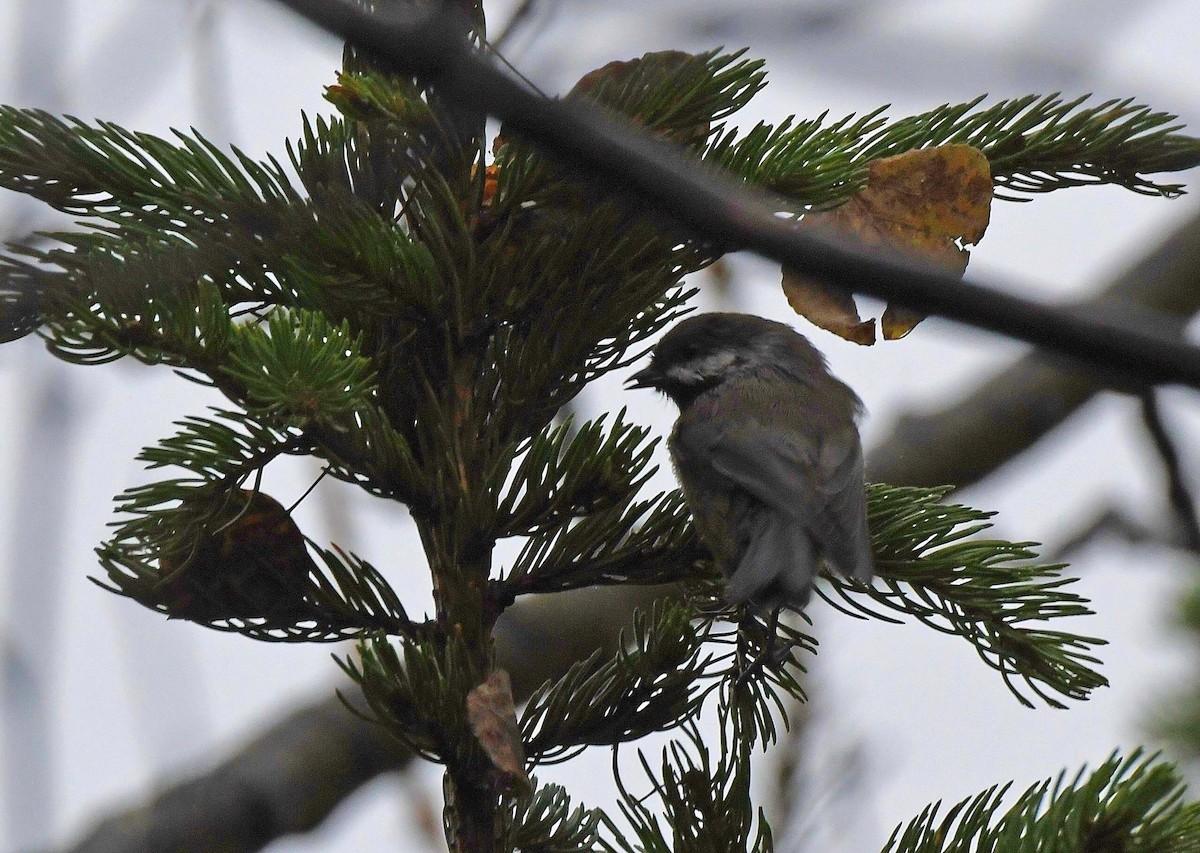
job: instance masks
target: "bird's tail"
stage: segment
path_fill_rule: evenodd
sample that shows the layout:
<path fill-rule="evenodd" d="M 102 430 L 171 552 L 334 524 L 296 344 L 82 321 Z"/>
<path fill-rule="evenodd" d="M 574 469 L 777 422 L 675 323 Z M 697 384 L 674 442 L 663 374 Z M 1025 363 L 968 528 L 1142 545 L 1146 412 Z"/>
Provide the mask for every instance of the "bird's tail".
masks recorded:
<path fill-rule="evenodd" d="M 732 604 L 750 603 L 765 612 L 781 606 L 802 609 L 810 599 L 818 568 L 818 560 L 815 544 L 806 529 L 794 519 L 778 513 L 765 512 L 760 515 L 756 528 L 742 557 L 728 580 L 726 598 Z"/>

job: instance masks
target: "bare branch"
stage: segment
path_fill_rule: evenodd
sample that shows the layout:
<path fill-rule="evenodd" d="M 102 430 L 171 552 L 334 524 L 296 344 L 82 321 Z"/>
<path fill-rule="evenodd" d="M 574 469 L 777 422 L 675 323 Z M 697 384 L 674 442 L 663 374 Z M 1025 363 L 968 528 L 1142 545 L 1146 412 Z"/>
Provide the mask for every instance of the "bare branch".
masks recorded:
<path fill-rule="evenodd" d="M 1175 531 L 1169 530 L 1166 524 L 1148 525 L 1130 517 L 1123 509 L 1113 506 L 1106 506 L 1097 512 L 1046 555 L 1047 559 L 1058 561 L 1067 561 L 1077 552 L 1101 537 L 1113 537 L 1133 545 L 1146 544 L 1171 548 L 1182 547 Z"/>
<path fill-rule="evenodd" d="M 389 739 L 384 729 L 350 713 L 337 697 L 330 697 L 285 717 L 215 768 L 163 790 L 150 801 L 131 810 L 105 819 L 71 849 L 69 853 L 207 853 L 216 849 L 230 853 L 254 853 L 282 835 L 310 831 L 354 790 L 383 772 L 399 769 L 411 761 L 411 755 Z M 349 690 L 347 698 L 363 706 L 357 690 Z"/>
<path fill-rule="evenodd" d="M 125 812 L 108 817 L 64 853 L 157 853 L 168 850 L 178 853 L 254 853 L 283 835 L 310 831 L 323 821 L 346 797 L 378 775 L 407 768 L 413 756 L 388 737 L 385 729 L 349 712 L 341 699 L 331 696 L 285 716 L 217 766 L 161 790 L 152 799 Z M 514 696 L 519 703 L 546 680 L 560 677 L 571 665 L 598 650 L 610 655 L 617 647 L 620 631 L 630 624 L 634 607 L 644 608 L 668 591 L 661 588 L 600 588 L 532 598 L 510 609 L 497 626 L 497 664 L 512 673 Z M 360 690 L 346 689 L 344 698 L 362 713 L 366 708 Z"/>

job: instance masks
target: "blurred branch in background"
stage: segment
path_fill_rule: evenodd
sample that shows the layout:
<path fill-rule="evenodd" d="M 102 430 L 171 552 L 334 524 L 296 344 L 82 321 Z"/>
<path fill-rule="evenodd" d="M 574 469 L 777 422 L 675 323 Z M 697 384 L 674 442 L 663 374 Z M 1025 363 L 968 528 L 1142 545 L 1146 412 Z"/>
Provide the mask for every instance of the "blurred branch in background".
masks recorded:
<path fill-rule="evenodd" d="M 281 836 L 313 830 L 346 798 L 378 775 L 407 768 L 413 755 L 388 737 L 385 729 L 347 710 L 346 701 L 360 714 L 368 710 L 356 685 L 345 683 L 342 698 L 332 696 L 290 712 L 217 765 L 185 780 L 165 786 L 145 802 L 104 819 L 64 853 L 179 853 L 254 853 Z M 633 609 L 648 607 L 668 589 L 605 587 L 531 598 L 511 608 L 497 626 L 497 662 L 512 674 L 513 693 L 519 704 L 543 681 L 560 678 L 571 665 L 599 650 L 610 655 L 617 647 L 620 632 L 631 624 Z"/>
<path fill-rule="evenodd" d="M 1156 391 L 1148 389 L 1141 396 L 1142 421 L 1165 471 L 1166 490 L 1170 513 L 1156 515 L 1150 522 L 1136 519 L 1120 506 L 1112 505 L 1103 507 L 1058 545 L 1051 556 L 1056 560 L 1063 560 L 1101 537 L 1113 537 L 1130 544 L 1141 545 L 1146 544 L 1200 554 L 1200 522 L 1197 518 L 1197 509 L 1173 438 L 1163 418 Z"/>
<path fill-rule="evenodd" d="M 196 853 L 250 853 L 285 835 L 311 831 L 344 799 L 375 776 L 404 767 L 413 756 L 388 738 L 383 729 L 350 712 L 336 695 L 291 712 L 211 770 L 164 788 L 141 806 L 106 818 L 70 849 L 71 853 Z M 367 711 L 358 689 L 347 689 L 345 697 L 360 714 Z"/>
<path fill-rule="evenodd" d="M 1200 551 L 1200 523 L 1197 519 L 1195 502 L 1186 481 L 1177 449 L 1162 416 L 1157 393 L 1152 389 L 1148 389 L 1141 395 L 1143 420 L 1165 469 L 1170 504 L 1173 511 L 1175 526 L 1179 529 L 1181 542 L 1189 550 Z"/>
<path fill-rule="evenodd" d="M 1064 364 L 1061 359 L 1037 350 L 986 380 L 954 403 L 934 412 L 902 414 L 892 431 L 867 454 L 867 480 L 898 485 L 954 485 L 959 487 L 974 484 L 1029 448 L 1104 389 L 1105 384 Z M 1187 318 L 1200 310 L 1200 212 L 1081 307 L 1134 304 L 1140 312 L 1159 311 Z"/>
<path fill-rule="evenodd" d="M 70 757 L 60 753 L 62 716 L 53 708 L 54 696 L 62 690 L 63 654 L 71 627 L 66 621 L 65 577 L 70 561 L 61 553 L 72 526 L 71 503 L 63 498 L 74 492 L 79 469 L 75 452 L 88 425 L 71 367 L 56 362 L 30 358 L 17 351 L 17 400 L 28 400 L 29 414 L 14 423 L 19 434 L 12 438 L 18 463 L 11 490 L 17 497 L 12 516 L 0 524 L 0 540 L 11 557 L 6 599 L 0 602 L 0 621 L 6 628 L 0 672 L 0 825 L 16 850 L 41 844 L 62 820 L 62 772 L 72 770 Z M 198 27 L 184 26 L 189 3 L 142 0 L 126 4 L 101 27 L 66 0 L 28 0 L 12 3 L 12 100 L 62 113 L 84 108 L 119 116 L 144 107 L 171 78 L 170 72 L 186 54 L 180 47 L 191 40 L 198 65 L 194 90 L 206 119 L 221 118 L 215 137 L 230 130 L 226 94 L 215 89 L 228 85 L 227 77 L 216 75 L 221 60 L 207 53 L 216 45 L 194 31 L 213 23 L 213 3 L 203 6 Z M 200 713 L 192 691 L 138 691 L 129 715 L 145 736 L 138 745 L 160 759 L 172 740 L 171 729 L 194 726 Z M 34 247 L 46 241 L 39 233 L 59 221 L 49 210 L 25 197 L 6 193 L 0 211 L 0 243 Z M 177 637 L 156 641 L 155 665 L 130 668 L 134 682 L 191 663 L 188 642 Z M 0 288 L 0 304 L 15 313 L 36 316 L 36 292 L 12 293 Z M 87 26 L 100 35 L 82 57 L 73 61 L 63 42 Z M 116 639 L 137 646 L 133 622 L 122 613 L 115 617 Z"/>

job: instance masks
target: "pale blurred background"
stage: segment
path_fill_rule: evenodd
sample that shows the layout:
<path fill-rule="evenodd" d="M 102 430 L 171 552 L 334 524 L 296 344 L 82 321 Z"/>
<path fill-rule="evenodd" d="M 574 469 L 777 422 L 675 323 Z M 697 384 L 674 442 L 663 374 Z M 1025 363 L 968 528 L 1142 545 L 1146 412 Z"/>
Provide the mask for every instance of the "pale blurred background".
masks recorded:
<path fill-rule="evenodd" d="M 164 619 L 87 581 L 98 569 L 92 550 L 107 534 L 112 496 L 146 477 L 134 458 L 139 449 L 173 432 L 172 421 L 222 401 L 165 370 L 124 363 L 89 369 L 59 363 L 31 337 L 0 352 L 0 851 L 65 850 L 102 816 L 145 800 L 167 783 L 211 766 L 291 708 L 327 696 L 339 675 L 328 647 L 265 644 Z M 1106 758 L 1113 748 L 1152 742 L 1145 726 L 1164 696 L 1197 669 L 1196 656 L 1172 624 L 1178 599 L 1195 581 L 1195 555 L 1102 533 L 1070 555 L 1079 591 L 1093 600 L 1097 616 L 1061 626 L 1110 640 L 1101 655 L 1112 686 L 1065 711 L 1023 709 L 964 641 L 918 627 L 854 621 L 819 603 L 811 609 L 820 635 L 803 771 L 812 782 L 792 827 L 775 827 L 779 850 L 878 851 L 893 827 L 936 799 L 955 801 L 997 782 L 1027 783 Z M 1137 98 L 1200 129 L 1200 19 L 1193 1 L 1029 0 L 985 4 L 930 0 L 658 0 L 534 0 L 503 48 L 509 59 L 549 93 L 562 93 L 589 69 L 656 49 L 743 48 L 767 60 L 771 84 L 739 117 L 740 122 L 867 111 L 889 102 L 894 118 L 988 92 L 996 98 L 1051 92 Z M 300 23 L 271 2 L 196 0 L 0 0 L 0 103 L 110 121 L 158 134 L 189 127 L 259 158 L 298 134 L 300 112 L 331 113 L 321 94 L 340 64 L 340 44 Z M 1169 514 L 1162 465 L 1147 438 L 1136 400 L 1106 393 L 1032 449 L 958 498 L 998 512 L 997 535 L 1059 546 L 1112 507 L 1149 528 L 1164 528 Z M 1092 186 L 1059 192 L 1022 204 L 996 202 L 989 232 L 973 255 L 968 274 L 1047 301 L 1072 300 L 1102 287 L 1198 212 L 1192 195 L 1175 202 Z M 705 275 L 701 306 L 728 306 L 791 321 L 828 353 L 833 369 L 865 399 L 867 447 L 881 443 L 902 414 L 946 406 L 1026 350 L 1019 345 L 941 321 L 929 320 L 902 342 L 864 349 L 811 329 L 788 313 L 775 266 L 753 256 L 729 257 L 730 286 L 718 296 Z M 350 798 L 315 833 L 275 841 L 270 851 L 437 850 L 422 824 L 440 820 L 440 772 L 427 766 L 404 775 L 382 777 Z M 308 536 L 350 546 L 386 573 L 413 612 L 429 607 L 428 577 L 405 513 L 337 484 L 325 483 L 296 513 Z M 568 764 L 538 772 L 590 806 L 613 802 L 609 751 L 596 750 Z M 1193 487 L 1200 478 L 1200 393 L 1172 388 L 1163 395 L 1163 413 Z M 674 411 L 654 395 L 625 393 L 611 376 L 583 394 L 578 409 L 589 417 L 627 405 L 633 418 L 666 432 Z M 7 240 L 70 224 L 32 202 L 0 195 L 0 234 Z M 272 465 L 264 488 L 288 505 L 316 474 L 312 465 Z M 499 0 L 486 5 L 493 34 L 500 31 L 518 4 Z M 672 485 L 666 460 L 651 487 Z M 662 740 L 643 743 L 653 764 Z"/>

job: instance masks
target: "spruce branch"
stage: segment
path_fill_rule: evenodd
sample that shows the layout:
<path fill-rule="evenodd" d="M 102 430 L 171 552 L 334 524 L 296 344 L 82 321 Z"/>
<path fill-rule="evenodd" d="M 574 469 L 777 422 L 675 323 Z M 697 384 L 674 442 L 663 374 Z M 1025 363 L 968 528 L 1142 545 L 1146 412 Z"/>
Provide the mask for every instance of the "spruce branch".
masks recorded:
<path fill-rule="evenodd" d="M 713 749 L 693 721 L 683 727 L 687 745 L 676 741 L 663 750 L 660 769 L 656 774 L 641 751 L 637 754 L 652 788 L 647 795 L 636 796 L 625 787 L 614 758 L 614 768 L 621 796 L 619 808 L 632 832 L 632 836 L 609 817 L 604 822 L 612 838 L 602 838 L 603 848 L 611 853 L 706 853 L 717 850 L 746 850 L 755 853 L 769 853 L 773 848 L 771 830 L 761 809 L 753 808 L 750 792 L 752 741 L 742 729 L 738 699 L 726 691 L 717 705 L 719 741 Z M 660 801 L 665 822 L 645 804 L 652 794 Z"/>
<path fill-rule="evenodd" d="M 1031 544 L 978 539 L 974 535 L 990 527 L 986 520 L 993 514 L 940 501 L 950 489 L 897 488 L 876 484 L 869 486 L 867 503 L 879 580 L 869 587 L 829 574 L 831 593 L 818 588 L 819 595 L 846 612 L 898 622 L 879 608 L 912 617 L 933 629 L 966 638 L 987 665 L 997 670 L 1018 701 L 1032 707 L 1025 689 L 1054 708 L 1065 707 L 1053 694 L 1080 701 L 1108 681 L 1091 666 L 1100 662 L 1090 652 L 1104 640 L 1041 627 L 1051 620 L 1091 614 L 1085 598 L 1063 589 L 1075 581 L 1061 576 L 1062 564 L 1038 564 Z"/>
<path fill-rule="evenodd" d="M 210 234 L 193 229 L 186 237 L 164 233 L 150 236 L 137 229 L 91 222 L 92 230 L 45 234 L 55 243 L 42 248 L 12 247 L 13 252 L 32 258 L 22 269 L 37 293 L 43 324 L 53 327 L 90 329 L 88 311 L 95 304 L 97 312 L 114 320 L 137 310 L 139 300 L 155 300 L 158 305 L 176 305 L 203 286 L 214 287 L 228 306 L 246 305 L 250 309 L 297 302 L 297 294 L 272 273 L 262 235 L 233 233 L 219 227 Z M 118 349 L 113 358 L 126 354 Z M 266 241 L 273 248 L 279 244 Z"/>
<path fill-rule="evenodd" d="M 627 500 L 657 469 L 647 464 L 658 439 L 647 441 L 650 430 L 625 422 L 623 408 L 605 432 L 605 416 L 576 429 L 570 420 L 546 428 L 529 442 L 520 461 L 510 473 L 508 483 L 498 503 L 499 527 L 502 536 L 529 535 L 566 524 L 570 519 L 592 514 Z"/>
<path fill-rule="evenodd" d="M 122 256 L 99 258 L 82 253 L 71 262 L 72 269 L 64 273 L 41 269 L 36 273 L 42 298 L 43 334 L 52 353 L 69 362 L 88 365 L 103 364 L 129 355 L 146 364 L 165 364 L 182 369 L 190 369 L 212 377 L 224 357 L 233 330 L 225 303 L 218 289 L 207 282 L 167 275 L 160 279 L 150 278 L 164 269 L 156 261 L 164 261 L 178 274 L 177 257 L 156 256 L 151 269 L 138 262 L 144 258 L 136 247 L 122 247 Z M 106 284 L 101 290 L 78 286 L 82 280 L 98 280 L 102 277 Z M 178 286 L 172 289 L 150 286 L 150 281 L 168 281 Z"/>
<path fill-rule="evenodd" d="M 696 712 L 701 697 L 695 693 L 695 684 L 708 663 L 701 656 L 700 638 L 690 623 L 695 613 L 678 602 L 666 601 L 655 605 L 650 614 L 636 613 L 628 648 L 623 648 L 605 662 L 598 653 L 572 666 L 558 681 L 547 682 L 531 696 L 520 718 L 527 755 L 542 764 L 566 760 L 588 745 L 618 745 L 678 725 Z"/>
<path fill-rule="evenodd" d="M 590 381 L 627 365 L 641 356 L 641 344 L 680 315 L 693 290 L 676 286 L 687 265 L 661 252 L 662 237 L 634 227 L 626 211 L 606 204 L 581 221 L 568 213 L 521 231 L 532 240 L 491 252 L 489 267 L 482 271 L 497 296 L 497 327 L 488 358 L 494 366 L 494 380 L 512 390 L 498 397 L 489 418 L 507 437 L 523 439 L 537 432 Z"/>
<path fill-rule="evenodd" d="M 276 310 L 265 324 L 238 325 L 229 349 L 228 362 L 221 370 L 240 384 L 249 403 L 248 413 L 260 418 L 336 423 L 370 402 L 374 388 L 375 377 L 372 363 L 361 354 L 362 335 L 352 336 L 347 321 L 335 326 L 320 312 Z"/>
<path fill-rule="evenodd" d="M 1154 111 L 1127 98 L 1088 105 L 1091 95 L 1067 100 L 1057 93 L 1047 96 L 1026 96 L 983 107 L 984 97 L 956 105 L 946 104 L 921 114 L 889 122 L 882 107 L 861 116 L 850 115 L 829 123 L 826 113 L 810 121 L 790 117 L 776 126 L 761 122 L 746 132 L 719 127 L 706 151 L 706 158 L 768 189 L 801 204 L 825 206 L 842 201 L 865 186 L 868 162 L 921 148 L 954 143 L 971 145 L 987 156 L 999 197 L 1022 201 L 1028 195 L 1088 184 L 1114 184 L 1145 194 L 1174 197 L 1182 193 L 1182 185 L 1153 181 L 1149 175 L 1186 168 L 1200 161 L 1200 142 L 1179 133 L 1182 127 L 1175 115 Z"/>
<path fill-rule="evenodd" d="M 690 149 L 702 147 L 708 135 L 711 123 L 723 120 L 744 107 L 767 84 L 763 60 L 745 60 L 745 49 L 729 53 L 713 50 L 692 55 L 676 51 L 650 53 L 632 62 L 614 62 L 584 76 L 567 97 L 586 96 L 594 101 L 631 117 L 638 123 Z"/>
<path fill-rule="evenodd" d="M 317 426 L 310 430 L 317 444 L 316 452 L 327 461 L 326 471 L 333 477 L 358 486 L 374 496 L 399 500 L 416 512 L 428 511 L 429 497 L 431 490 L 426 473 L 419 466 L 407 438 L 394 427 L 378 406 L 373 403 L 361 406 L 342 422 L 326 427 Z"/>
<path fill-rule="evenodd" d="M 281 0 L 286 5 L 374 56 L 393 70 L 438 80 L 444 96 L 462 107 L 484 110 L 508 123 L 556 157 L 610 179 L 617 190 L 635 192 L 686 227 L 731 247 L 755 250 L 808 277 L 845 290 L 878 296 L 925 315 L 940 315 L 1022 340 L 1083 361 L 1104 371 L 1120 371 L 1121 381 L 1200 383 L 1200 356 L 1176 339 L 1149 331 L 1135 331 L 1034 303 L 962 281 L 957 276 L 893 258 L 883 259 L 851 244 L 801 232 L 775 215 L 777 208 L 716 168 L 707 168 L 590 104 L 553 102 L 510 77 L 487 56 L 472 49 L 450 15 L 439 8 L 373 13 L 337 0 Z M 1180 149 L 1164 161 L 1171 170 L 1188 168 L 1200 160 L 1194 139 L 1179 137 Z"/>
<path fill-rule="evenodd" d="M 228 487 L 239 486 L 274 459 L 284 454 L 304 452 L 311 447 L 311 441 L 302 430 L 291 425 L 271 426 L 247 414 L 213 408 L 214 418 L 191 416 L 175 423 L 181 428 L 176 434 L 142 450 L 136 459 L 147 462 L 150 470 L 170 466 L 181 467 L 193 473 L 194 477 L 175 480 L 170 484 L 153 484 L 126 490 L 118 499 L 119 512 L 141 514 L 146 508 L 170 500 L 158 490 L 163 486 L 168 492 L 179 486 L 187 487 L 217 484 Z"/>
<path fill-rule="evenodd" d="M 301 201 L 278 163 L 259 164 L 235 148 L 231 157 L 201 136 L 174 132 L 178 145 L 151 134 L 129 131 L 107 121 L 93 126 L 72 117 L 61 119 L 43 111 L 0 106 L 0 186 L 38 198 L 56 209 L 75 216 L 93 217 L 121 225 L 140 223 L 171 234 L 182 225 L 171 221 L 176 215 L 200 223 L 237 218 L 227 213 L 231 205 L 247 215 L 256 208 Z"/>
<path fill-rule="evenodd" d="M 589 853 L 600 850 L 598 836 L 603 814 L 597 809 L 588 809 L 579 804 L 572 811 L 570 798 L 563 786 L 551 784 L 539 787 L 533 776 L 533 793 L 512 798 L 503 841 L 496 849 L 502 853 Z"/>
<path fill-rule="evenodd" d="M 92 127 L 73 120 L 62 121 L 37 111 L 0 109 L 0 185 L 31 194 L 65 211 L 88 217 L 92 231 L 49 235 L 70 249 L 24 250 L 37 264 L 6 262 L 4 290 L 34 287 L 49 319 L 81 321 L 70 309 L 117 298 L 158 296 L 206 281 L 216 284 L 228 304 L 286 304 L 327 310 L 335 320 L 347 316 L 364 326 L 361 313 L 388 304 L 427 319 L 419 307 L 428 303 L 435 274 L 426 248 L 395 228 L 392 221 L 355 196 L 355 179 L 345 171 L 322 182 L 313 175 L 322 166 L 357 158 L 353 140 L 339 121 L 305 125 L 304 144 L 288 149 L 311 195 L 303 199 L 274 159 L 260 165 L 235 149 L 232 158 L 198 135 L 177 134 L 180 145 L 105 123 Z"/>
<path fill-rule="evenodd" d="M 494 620 L 520 594 L 605 584 L 691 580 L 691 595 L 636 619 L 629 649 L 588 659 L 536 693 L 521 719 L 529 756 L 540 762 L 685 724 L 713 694 L 730 739 L 713 759 L 692 726 L 694 752 L 673 746 L 654 785 L 673 822 L 673 849 L 769 848 L 771 834 L 749 803 L 749 750 L 775 739 L 784 695 L 803 696 L 795 675 L 813 642 L 798 627 L 718 609 L 712 566 L 695 539 L 677 492 L 639 501 L 649 459 L 648 433 L 622 419 L 588 425 L 575 437 L 548 424 L 586 382 L 631 361 L 638 346 L 684 308 L 683 277 L 749 236 L 786 236 L 779 220 L 697 159 L 714 128 L 763 86 L 761 64 L 721 55 L 654 54 L 588 75 L 569 99 L 594 121 L 598 100 L 689 152 L 708 189 L 684 181 L 682 196 L 733 212 L 731 231 L 712 231 L 710 214 L 673 207 L 677 221 L 646 210 L 533 149 L 539 109 L 505 127 L 492 169 L 484 169 L 481 116 L 470 112 L 470 99 L 504 94 L 496 79 L 476 76 L 459 21 L 409 58 L 452 72 L 431 81 L 406 79 L 378 57 L 349 49 L 346 72 L 328 94 L 344 118 L 309 122 L 287 152 L 299 189 L 274 158 L 262 164 L 181 133 L 174 141 L 22 111 L 0 112 L 0 183 L 95 220 L 92 231 L 0 267 L 0 329 L 25 329 L 24 304 L 5 295 L 33 280 L 52 345 L 84 362 L 126 356 L 198 371 L 246 411 L 187 421 L 180 434 L 142 455 L 153 467 L 180 466 L 186 476 L 128 491 L 120 504 L 130 515 L 100 556 L 117 590 L 170 615 L 263 639 L 314 640 L 360 637 L 361 662 L 345 661 L 379 723 L 418 753 L 447 767 L 447 835 L 456 850 L 490 849 L 508 830 L 511 843 L 590 843 L 596 824 L 553 791 L 524 800 L 503 789 L 501 767 L 466 713 L 477 687 L 495 677 Z M 872 490 L 872 521 L 884 579 L 879 589 L 834 588 L 849 609 L 890 608 L 972 641 L 988 663 L 1056 705 L 1052 693 L 1079 699 L 1104 680 L 1088 667 L 1094 640 L 1028 624 L 1088 611 L 1023 544 L 974 540 L 985 514 L 936 504 L 942 493 L 880 489 Z M 433 578 L 436 619 L 415 625 L 375 567 L 350 554 L 309 543 L 279 504 L 258 489 L 262 468 L 284 452 L 322 455 L 336 476 L 411 505 Z M 1144 180 L 1115 159 L 1077 164 L 1077 148 L 1111 143 L 1173 169 L 1194 156 L 1190 142 L 1154 161 L 1153 146 L 1184 139 L 1129 103 L 1103 105 L 1116 118 L 1072 112 L 1033 121 L 1063 105 L 1047 101 L 979 121 L 967 112 L 923 117 L 915 126 L 842 123 L 832 136 L 856 129 L 855 146 L 901 145 L 920 133 L 1007 131 L 1012 184 L 1027 191 L 1039 172 L 1013 145 L 1058 163 L 1052 180 Z M 810 140 L 790 126 L 758 132 L 758 149 L 725 146 L 740 164 Z M 530 538 L 508 573 L 493 581 L 493 545 L 509 534 Z M 638 800 L 626 812 L 651 849 L 666 848 L 666 838 Z M 652 166 L 665 149 L 651 141 L 632 163 Z M 938 278 L 908 267 L 899 276 L 919 288 Z M 654 184 L 634 167 L 617 191 Z M 815 185 L 848 186 L 832 167 Z M 395 23 L 386 12 L 342 21 Z M 609 155 L 578 145 L 593 166 Z M 857 162 L 832 146 L 834 165 Z M 1172 344 L 1166 360 L 1189 353 Z"/>
<path fill-rule="evenodd" d="M 301 113 L 302 131 L 299 140 L 284 143 L 288 158 L 302 185 L 311 198 L 319 199 L 348 190 L 352 196 L 364 202 L 386 220 L 395 220 L 406 194 L 404 184 L 407 177 L 403 168 L 405 140 L 396 138 L 396 133 L 386 134 L 380 126 L 363 127 L 363 119 L 344 108 L 342 103 L 330 95 L 337 86 L 327 89 L 326 98 L 346 114 L 346 118 L 319 116 L 312 120 L 306 113 Z M 399 100 L 396 96 L 396 81 L 388 81 L 384 86 L 390 93 L 389 104 L 402 103 L 403 112 L 411 118 L 415 111 L 425 111 L 426 104 L 412 95 Z M 349 75 L 341 72 L 338 80 L 344 82 Z M 386 149 L 392 157 L 379 156 Z"/>
<path fill-rule="evenodd" d="M 775 126 L 761 121 L 748 130 L 727 127 L 723 124 L 716 127 L 705 154 L 705 159 L 760 186 L 800 203 L 830 203 L 844 199 L 859 189 L 865 181 L 865 168 L 854 160 L 856 151 L 866 136 L 885 126 L 884 107 L 859 117 L 851 115 L 827 124 L 825 113 L 815 119 L 804 120 L 788 117 Z"/>
<path fill-rule="evenodd" d="M 340 550 L 315 549 L 325 566 L 322 570 L 309 554 L 305 540 L 280 506 L 263 493 L 242 491 L 239 487 L 281 454 L 311 452 L 314 443 L 302 430 L 266 426 L 246 414 L 217 411 L 217 418 L 186 418 L 179 432 L 138 455 L 152 469 L 170 466 L 186 469 L 191 475 L 128 489 L 118 499 L 118 510 L 130 517 L 118 523 L 115 536 L 97 550 L 114 590 L 164 613 L 265 640 L 332 641 L 369 630 L 411 634 L 416 631 L 392 590 L 373 566 Z"/>
<path fill-rule="evenodd" d="M 358 556 L 335 545 L 328 549 L 312 545 L 324 564 L 325 571 L 309 576 L 314 589 L 308 596 L 320 608 L 327 623 L 338 625 L 344 636 L 356 636 L 367 631 L 371 631 L 417 639 L 427 633 L 427 626 L 412 621 L 392 587 L 375 567 Z"/>
<path fill-rule="evenodd" d="M 150 507 L 140 516 L 124 524 L 116 537 L 96 550 L 112 585 L 99 585 L 167 615 L 264 641 L 332 642 L 367 633 L 419 634 L 388 584 L 371 564 L 339 550 L 315 549 L 326 566 L 323 570 L 311 557 L 308 543 L 280 505 L 264 493 L 221 489 L 218 484 L 186 488 L 172 482 L 153 484 L 156 495 L 175 485 L 169 494 L 175 505 Z"/>
<path fill-rule="evenodd" d="M 1028 788 L 1007 811 L 999 812 L 1011 785 L 998 785 L 956 804 L 939 819 L 940 802 L 927 807 L 907 825 L 896 827 L 885 848 L 885 853 L 944 853 L 969 849 L 981 853 L 1030 853 L 1046 851 L 1129 850 L 1150 853 L 1183 853 L 1200 850 L 1200 804 L 1182 802 L 1186 786 L 1173 765 L 1161 761 L 1156 754 L 1145 759 L 1140 749 L 1123 758 L 1116 752 L 1090 775 L 1084 767 L 1068 782 L 1065 773 Z"/>
<path fill-rule="evenodd" d="M 676 490 L 647 499 L 627 502 L 592 513 L 572 523 L 561 524 L 555 529 L 537 533 L 530 537 L 504 577 L 493 585 L 492 597 L 501 602 L 511 602 L 517 595 L 561 591 L 588 586 L 630 583 L 649 585 L 685 580 L 696 577 L 698 564 L 706 561 L 707 555 L 691 527 L 682 495 Z M 700 573 L 711 575 L 710 565 L 708 570 L 700 569 Z"/>
<path fill-rule="evenodd" d="M 1068 100 L 1057 93 L 1045 96 L 1027 95 L 978 109 L 984 98 L 958 105 L 947 105 L 896 123 L 866 141 L 860 157 L 870 160 L 912 148 L 951 143 L 965 143 L 980 149 L 988 158 L 996 186 L 1012 194 L 1001 196 L 1014 200 L 1026 195 L 1089 184 L 1113 184 L 1144 194 L 1171 198 L 1183 193 L 1182 185 L 1151 180 L 1150 175 L 1190 168 L 1200 163 L 1200 140 L 1183 134 L 1177 116 L 1137 104 L 1134 99 L 1112 99 L 1089 105 L 1091 94 Z"/>
<path fill-rule="evenodd" d="M 1065 589 L 1074 579 L 1061 577 L 1062 565 L 1038 563 L 1030 544 L 976 538 L 992 513 L 941 503 L 948 489 L 896 488 L 876 484 L 868 488 L 868 509 L 878 574 L 876 585 L 866 587 L 828 572 L 824 576 L 831 586 L 817 591 L 828 603 L 853 615 L 899 622 L 898 616 L 912 617 L 936 630 L 967 639 L 989 666 L 997 670 L 1021 703 L 1032 704 L 1026 690 L 1055 708 L 1064 706 L 1053 694 L 1080 701 L 1108 682 L 1092 666 L 1099 662 L 1090 652 L 1104 641 L 1043 626 L 1053 620 L 1091 614 L 1085 598 Z M 696 538 L 680 494 L 673 492 L 600 512 L 531 537 L 504 578 L 493 585 L 492 596 L 504 606 L 518 595 L 610 583 L 702 582 L 716 576 L 710 557 Z M 752 660 L 769 645 L 762 625 L 752 618 L 736 636 L 741 660 Z M 802 690 L 784 667 L 767 672 L 775 687 L 802 698 Z M 720 605 L 719 592 L 710 591 L 708 603 L 695 604 L 725 620 L 739 618 Z M 803 633 L 786 625 L 779 627 L 789 648 L 804 649 L 809 641 Z M 774 739 L 768 717 L 760 728 L 767 740 Z"/>
<path fill-rule="evenodd" d="M 338 660 L 339 665 L 361 689 L 370 712 L 366 718 L 384 725 L 387 731 L 401 743 L 426 760 L 439 763 L 462 761 L 470 754 L 482 759 L 482 750 L 471 731 L 464 696 L 479 681 L 460 641 L 442 639 L 427 638 L 398 640 L 398 645 L 381 638 L 367 638 L 358 643 L 358 662 L 352 657 Z"/>
<path fill-rule="evenodd" d="M 720 599 L 721 590 L 711 582 L 693 585 L 692 604 L 702 616 L 701 632 L 706 644 L 726 647 L 726 651 L 714 656 L 705 676 L 725 695 L 731 695 L 739 718 L 739 728 L 748 745 L 770 746 L 779 741 L 779 724 L 789 728 L 789 704 L 804 703 L 809 700 L 799 679 L 807 670 L 801 659 L 802 654 L 814 655 L 817 651 L 817 640 L 786 617 L 762 617 L 744 608 L 731 608 Z M 803 625 L 812 625 L 806 614 L 799 614 Z"/>
<path fill-rule="evenodd" d="M 42 272 L 37 266 L 10 255 L 0 254 L 0 344 L 15 341 L 35 331 L 42 323 L 42 304 L 45 285 Z M 9 245 L 16 252 L 22 247 Z"/>

